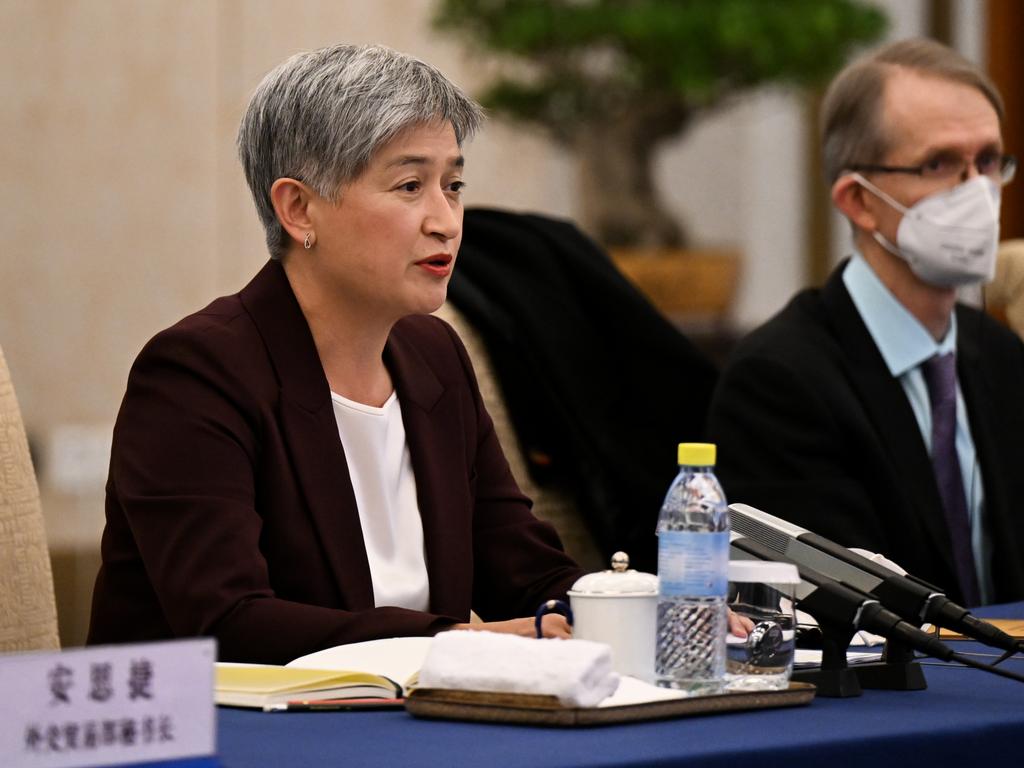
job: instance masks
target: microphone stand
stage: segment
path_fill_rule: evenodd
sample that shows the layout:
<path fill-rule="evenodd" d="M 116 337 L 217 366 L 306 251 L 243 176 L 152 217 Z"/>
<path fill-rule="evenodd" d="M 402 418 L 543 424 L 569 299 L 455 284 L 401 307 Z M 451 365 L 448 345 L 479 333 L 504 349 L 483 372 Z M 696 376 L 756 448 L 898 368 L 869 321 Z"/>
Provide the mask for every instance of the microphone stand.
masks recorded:
<path fill-rule="evenodd" d="M 790 679 L 815 684 L 818 696 L 834 698 L 848 698 L 862 695 L 862 686 L 856 672 L 847 665 L 846 650 L 857 630 L 850 619 L 833 615 L 832 606 L 827 604 L 832 598 L 819 588 L 805 598 L 795 601 L 798 607 L 816 619 L 821 632 L 821 647 L 822 655 L 820 667 L 815 669 L 793 670 Z"/>
<path fill-rule="evenodd" d="M 909 574 L 901 575 L 826 538 L 748 505 L 733 503 L 729 507 L 733 530 L 736 534 L 761 543 L 769 549 L 788 558 L 787 562 L 802 563 L 834 580 L 845 584 L 875 598 L 906 621 L 916 626 L 924 622 L 958 631 L 962 635 L 1007 652 L 998 664 L 1016 653 L 1024 652 L 1024 642 L 1010 636 L 984 621 L 976 618 L 965 608 L 951 601 L 941 589 Z"/>
<path fill-rule="evenodd" d="M 922 666 L 916 661 L 913 648 L 898 639 L 886 639 L 882 661 L 849 667 L 846 656 L 847 647 L 864 620 L 879 620 L 878 612 L 863 607 L 868 604 L 882 608 L 873 597 L 835 581 L 803 565 L 795 563 L 803 581 L 815 586 L 812 590 L 796 597 L 796 606 L 815 618 L 821 631 L 822 661 L 819 669 L 793 671 L 793 680 L 815 683 L 819 696 L 841 698 L 860 696 L 863 688 L 897 690 L 924 690 L 927 686 Z M 736 537 L 731 542 L 732 550 L 742 556 L 771 561 L 794 562 L 760 542 L 744 537 Z"/>
<path fill-rule="evenodd" d="M 802 578 L 793 602 L 816 618 L 822 630 L 823 654 L 821 670 L 809 672 L 801 670 L 793 674 L 794 679 L 815 682 L 819 687 L 819 695 L 830 697 L 847 697 L 860 695 L 863 687 L 884 688 L 898 690 L 921 690 L 927 687 L 920 664 L 914 657 L 914 650 L 944 662 L 952 662 L 1024 683 L 1024 675 L 993 665 L 983 664 L 955 651 L 884 606 L 875 596 L 832 579 L 809 567 L 795 563 Z M 857 629 L 864 629 L 887 638 L 883 662 L 863 665 L 854 672 L 847 666 L 846 649 Z M 763 544 L 738 535 L 731 539 L 732 552 L 740 559 L 755 559 L 794 562 Z M 1014 640 L 1014 650 L 1020 645 Z"/>

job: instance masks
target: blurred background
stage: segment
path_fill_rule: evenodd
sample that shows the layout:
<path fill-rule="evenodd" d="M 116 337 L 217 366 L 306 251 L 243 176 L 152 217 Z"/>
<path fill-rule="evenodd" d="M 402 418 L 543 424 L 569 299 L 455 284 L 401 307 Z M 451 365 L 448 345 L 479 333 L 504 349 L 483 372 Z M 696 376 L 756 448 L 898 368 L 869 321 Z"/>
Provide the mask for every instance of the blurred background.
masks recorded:
<path fill-rule="evenodd" d="M 482 96 L 506 71 L 536 71 L 528 56 L 499 56 L 500 34 L 490 46 L 470 3 L 409 0 L 0 0 L 0 157 L 0 226 L 6 238 L 0 249 L 0 342 L 12 374 L 35 458 L 53 565 L 62 643 L 83 643 L 103 521 L 103 493 L 112 427 L 132 360 L 151 335 L 222 294 L 238 291 L 267 259 L 263 238 L 233 146 L 237 124 L 251 92 L 269 69 L 296 51 L 342 42 L 385 44 L 430 61 L 473 95 Z M 651 201 L 637 208 L 676 220 L 686 237 L 638 245 L 694 248 L 681 302 L 660 296 L 661 308 L 685 331 L 722 356 L 734 338 L 770 317 L 801 287 L 819 282 L 850 247 L 846 227 L 831 214 L 817 167 L 815 115 L 821 89 L 779 65 L 717 94 L 698 81 L 684 122 L 650 142 Z M 602 227 L 592 192 L 618 184 L 585 160 L 580 137 L 560 134 L 538 119 L 514 120 L 496 100 L 486 129 L 467 148 L 466 203 L 571 217 L 606 246 L 637 245 Z M 858 35 L 879 40 L 925 35 L 945 41 L 988 68 L 1008 100 L 1007 152 L 1024 152 L 1019 56 L 1011 48 L 1024 30 L 1023 4 L 1011 0 L 864 0 L 873 15 Z M 1004 204 L 1004 236 L 1024 236 L 1020 194 L 1008 188 Z M 862 40 L 839 29 L 834 59 L 859 50 Z M 751 14 L 774 0 L 747 1 Z M 816 0 L 805 0 L 803 14 L 814 15 Z M 470 14 L 464 23 L 441 12 Z M 803 50 L 799 37 L 781 43 Z"/>

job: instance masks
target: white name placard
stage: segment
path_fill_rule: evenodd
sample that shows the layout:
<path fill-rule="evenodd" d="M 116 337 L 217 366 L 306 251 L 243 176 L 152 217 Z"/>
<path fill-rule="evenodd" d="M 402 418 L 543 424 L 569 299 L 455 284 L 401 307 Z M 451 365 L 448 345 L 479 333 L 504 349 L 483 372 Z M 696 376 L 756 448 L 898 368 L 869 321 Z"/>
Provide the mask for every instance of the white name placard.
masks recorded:
<path fill-rule="evenodd" d="M 63 768 L 77 766 L 102 766 L 214 755 L 215 749 L 215 710 L 213 702 L 213 673 L 217 647 L 213 639 L 192 639 L 179 641 L 74 649 L 56 653 L 31 653 L 0 656 L 0 765 L 33 768 Z"/>

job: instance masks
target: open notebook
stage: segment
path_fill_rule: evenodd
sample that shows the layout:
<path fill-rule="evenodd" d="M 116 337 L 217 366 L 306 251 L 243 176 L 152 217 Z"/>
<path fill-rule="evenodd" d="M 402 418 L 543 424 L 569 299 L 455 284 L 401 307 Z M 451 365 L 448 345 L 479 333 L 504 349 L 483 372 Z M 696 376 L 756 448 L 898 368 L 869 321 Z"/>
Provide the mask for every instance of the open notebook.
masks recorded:
<path fill-rule="evenodd" d="M 332 708 L 347 708 L 380 706 L 389 703 L 399 706 L 403 693 L 403 687 L 384 676 L 365 672 L 293 668 L 277 666 L 217 663 L 215 674 L 215 702 L 220 705 L 263 709 L 268 711 L 306 708 L 310 709 L 325 708 L 330 704 Z"/>
<path fill-rule="evenodd" d="M 332 647 L 297 658 L 285 666 L 290 669 L 315 669 L 362 672 L 381 675 L 399 683 L 402 691 L 415 685 L 415 678 L 425 659 L 432 637 L 399 637 L 374 640 Z"/>
<path fill-rule="evenodd" d="M 408 688 L 414 685 L 416 675 L 426 655 L 431 638 L 412 637 L 377 640 L 334 647 L 298 658 L 286 666 L 222 663 L 216 665 L 215 701 L 218 705 L 257 708 L 272 711 L 311 709 L 346 709 L 400 706 Z"/>

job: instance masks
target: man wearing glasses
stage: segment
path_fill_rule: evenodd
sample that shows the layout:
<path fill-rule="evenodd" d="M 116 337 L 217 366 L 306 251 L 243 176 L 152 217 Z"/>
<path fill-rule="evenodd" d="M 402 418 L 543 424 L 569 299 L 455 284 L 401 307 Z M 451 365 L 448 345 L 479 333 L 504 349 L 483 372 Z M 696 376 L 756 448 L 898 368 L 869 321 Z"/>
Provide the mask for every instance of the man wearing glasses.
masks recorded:
<path fill-rule="evenodd" d="M 888 45 L 849 65 L 832 83 L 824 101 L 822 118 L 824 162 L 834 205 L 851 223 L 856 254 L 837 268 L 823 288 L 800 292 L 780 313 L 740 343 L 722 377 L 711 408 L 709 431 L 719 446 L 719 475 L 731 500 L 748 503 L 844 544 L 880 552 L 967 605 L 1024 599 L 1024 343 L 979 311 L 957 303 L 957 288 L 989 282 L 995 269 L 1001 187 L 1013 179 L 1017 161 L 1004 152 L 1000 127 L 1003 111 L 1001 96 L 984 74 L 954 51 L 933 41 L 909 40 Z"/>

